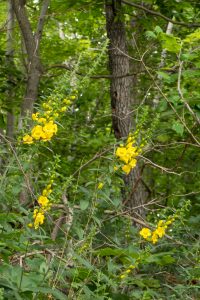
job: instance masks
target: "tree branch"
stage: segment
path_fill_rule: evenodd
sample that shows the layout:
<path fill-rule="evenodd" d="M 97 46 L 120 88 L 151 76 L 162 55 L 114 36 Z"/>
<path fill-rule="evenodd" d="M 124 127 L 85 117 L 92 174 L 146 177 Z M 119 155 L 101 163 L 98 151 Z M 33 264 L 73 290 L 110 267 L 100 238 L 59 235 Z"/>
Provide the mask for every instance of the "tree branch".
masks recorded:
<path fill-rule="evenodd" d="M 191 114 L 200 126 L 200 120 L 196 114 L 194 112 L 186 100 L 187 99 L 184 99 L 183 93 L 181 87 L 181 78 L 183 65 L 183 61 L 180 61 L 180 54 L 179 57 L 179 69 L 178 74 L 177 89 L 180 97 L 186 107 Z"/>
<path fill-rule="evenodd" d="M 46 14 L 48 9 L 49 3 L 50 5 L 50 0 L 44 0 L 43 3 L 41 10 L 40 15 L 37 26 L 37 29 L 35 34 L 35 38 L 37 45 L 39 45 L 41 38 L 43 30 L 45 19 Z"/>
<path fill-rule="evenodd" d="M 158 12 L 151 10 L 146 7 L 145 6 L 130 2 L 126 0 L 122 0 L 122 4 L 123 3 L 130 6 L 137 7 L 135 8 L 141 9 L 150 14 L 154 15 L 163 19 L 174 24 L 183 26 L 188 27 L 200 27 L 200 23 L 189 23 L 181 22 L 173 20 Z"/>
<path fill-rule="evenodd" d="M 18 0 L 11 0 L 12 5 L 15 12 L 16 17 L 21 31 L 23 36 L 24 41 L 26 48 L 27 53 L 30 61 L 35 51 L 36 46 L 30 23 L 26 13 L 26 10 L 23 4 Z"/>
<path fill-rule="evenodd" d="M 118 78 L 131 77 L 136 76 L 139 72 L 137 73 L 126 74 L 124 75 L 115 76 L 108 74 L 104 74 L 94 75 L 88 76 L 92 79 L 103 79 L 101 78 L 107 79 Z M 73 71 L 72 67 L 69 66 L 65 64 L 56 64 L 52 65 L 46 68 L 47 71 L 54 68 L 58 68 L 65 69 L 69 71 Z M 87 76 L 87 74 L 79 73 L 81 72 L 76 72 L 77 75 L 83 76 Z"/>

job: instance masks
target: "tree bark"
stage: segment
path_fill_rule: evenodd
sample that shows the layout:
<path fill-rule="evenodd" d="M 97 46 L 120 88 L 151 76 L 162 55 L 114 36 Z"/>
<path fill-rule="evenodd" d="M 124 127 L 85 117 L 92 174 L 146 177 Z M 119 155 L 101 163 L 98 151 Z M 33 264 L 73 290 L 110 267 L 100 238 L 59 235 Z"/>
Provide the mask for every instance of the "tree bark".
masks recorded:
<path fill-rule="evenodd" d="M 13 34 L 14 28 L 14 11 L 10 0 L 8 0 L 8 6 L 7 27 L 7 43 L 6 56 L 6 60 L 8 71 L 8 76 L 7 78 L 8 82 L 12 84 L 13 80 L 14 82 L 13 69 L 15 68 L 14 61 L 14 44 L 13 46 L 14 38 Z M 14 135 L 14 119 L 13 102 L 15 94 L 11 85 L 10 86 L 6 94 L 7 94 L 7 102 L 8 106 L 7 117 L 7 121 L 6 134 L 9 139 L 12 140 Z"/>
<path fill-rule="evenodd" d="M 40 59 L 40 53 L 39 48 L 43 30 L 44 26 L 45 19 L 50 0 L 43 0 L 37 27 L 34 34 L 32 30 L 25 6 L 26 1 L 22 0 L 10 0 L 14 10 L 19 26 L 27 55 L 27 64 L 26 68 L 27 72 L 27 83 L 25 95 L 23 101 L 21 108 L 21 114 L 18 127 L 22 130 L 23 124 L 23 120 L 26 116 L 30 116 L 33 112 L 34 104 L 37 98 L 38 94 L 39 84 L 42 73 L 42 65 Z M 25 203 L 28 198 L 27 189 L 26 187 L 21 190 L 20 197 L 20 203 Z M 29 176 L 29 174 L 26 175 Z"/>
<path fill-rule="evenodd" d="M 44 0 L 41 10 L 40 16 L 38 21 L 37 28 L 35 35 L 33 33 L 30 22 L 28 18 L 26 9 L 25 4 L 23 0 L 11 0 L 20 29 L 22 34 L 27 54 L 28 58 L 27 75 L 27 84 L 26 91 L 22 105 L 21 112 L 22 119 L 20 122 L 19 127 L 21 127 L 23 118 L 27 115 L 30 115 L 33 111 L 33 107 L 34 103 L 37 98 L 40 79 L 42 72 L 42 66 L 40 61 L 39 48 L 43 30 L 46 13 L 50 2 L 50 0 Z"/>
<path fill-rule="evenodd" d="M 131 98 L 130 94 L 131 82 L 131 77 L 118 77 L 121 76 L 125 76 L 129 73 L 130 69 L 129 64 L 129 59 L 127 55 L 126 46 L 126 36 L 124 24 L 121 19 L 120 10 L 121 12 L 121 1 L 117 0 L 113 1 L 106 0 L 106 23 L 107 35 L 110 41 L 108 54 L 109 56 L 109 66 L 110 72 L 113 77 L 111 81 L 110 88 L 113 127 L 114 133 L 117 139 L 125 137 L 129 134 L 131 127 L 131 116 L 130 112 Z"/>
<path fill-rule="evenodd" d="M 122 17 L 122 9 L 121 0 L 105 0 L 106 20 L 106 25 L 107 35 L 109 39 L 109 46 L 108 50 L 109 60 L 109 68 L 112 76 L 110 86 L 111 105 L 112 113 L 112 124 L 115 136 L 117 139 L 126 138 L 128 135 L 133 125 L 133 118 L 131 110 L 133 101 L 131 97 L 131 89 L 132 81 L 131 77 L 125 76 L 130 73 L 129 57 L 127 53 L 126 40 L 126 33 L 124 23 Z M 138 165 L 131 172 L 128 176 L 124 176 L 125 188 L 125 193 L 123 193 L 124 202 L 129 208 L 133 209 L 133 213 L 144 215 L 144 210 L 143 206 L 146 196 L 145 190 L 141 180 L 141 171 Z"/>

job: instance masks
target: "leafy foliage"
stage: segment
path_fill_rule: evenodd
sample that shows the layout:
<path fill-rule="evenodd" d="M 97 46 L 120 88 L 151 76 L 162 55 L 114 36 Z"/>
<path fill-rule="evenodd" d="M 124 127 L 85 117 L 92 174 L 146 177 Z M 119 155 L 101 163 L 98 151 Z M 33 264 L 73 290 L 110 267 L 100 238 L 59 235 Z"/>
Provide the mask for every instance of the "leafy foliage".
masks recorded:
<path fill-rule="evenodd" d="M 51 100 L 54 105 L 50 115 L 60 110 L 64 101 L 76 89 L 77 99 L 55 120 L 59 131 L 48 141 L 37 140 L 30 144 L 23 143 L 23 137 L 29 132 L 32 125 L 28 116 L 22 128 L 18 129 L 22 101 L 27 83 L 26 60 L 19 28 L 15 23 L 14 66 L 11 71 L 6 63 L 6 31 L 4 25 L 6 17 L 6 2 L 0 3 L 0 43 L 1 47 L 0 56 L 0 167 L 0 300 L 23 299 L 81 299 L 85 300 L 94 299 L 143 299 L 200 299 L 199 220 L 200 209 L 199 172 L 200 168 L 199 146 L 200 111 L 199 96 L 199 29 L 175 25 L 170 35 L 165 33 L 166 21 L 129 5 L 123 7 L 132 70 L 137 75 L 133 82 L 133 120 L 136 125 L 138 144 L 143 143 L 143 148 L 136 160 L 143 171 L 141 175 L 148 192 L 148 201 L 145 205 L 146 220 L 133 217 L 130 208 L 122 200 L 122 192 L 126 189 L 116 152 L 126 141 L 116 141 L 112 129 L 109 89 L 107 46 L 104 6 L 102 1 L 51 1 L 40 46 L 43 71 L 39 88 L 39 95 L 34 108 L 35 112 L 44 113 L 44 104 Z M 180 1 L 143 1 L 146 7 L 186 23 L 199 22 L 199 4 Z M 47 195 L 52 208 L 43 212 L 46 217 L 37 230 L 32 225 L 34 208 L 39 206 L 37 200 L 51 181 L 52 192 Z M 169 220 L 170 216 L 175 216 L 173 223 L 153 245 L 149 239 L 143 239 L 139 233 L 142 226 L 156 232 L 160 220 Z M 41 2 L 29 0 L 26 6 L 32 26 L 35 30 Z M 13 111 L 15 116 L 15 140 L 7 138 L 8 114 Z M 12 101 L 8 101 L 8 95 L 12 95 Z M 8 81 L 11 72 L 13 81 Z"/>

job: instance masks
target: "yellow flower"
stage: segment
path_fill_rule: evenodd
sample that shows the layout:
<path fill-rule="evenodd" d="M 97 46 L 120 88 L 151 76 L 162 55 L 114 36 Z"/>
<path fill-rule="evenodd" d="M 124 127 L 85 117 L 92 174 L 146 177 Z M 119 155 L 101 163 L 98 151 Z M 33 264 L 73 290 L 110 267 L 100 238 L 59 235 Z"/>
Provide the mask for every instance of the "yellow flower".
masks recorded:
<path fill-rule="evenodd" d="M 132 169 L 130 165 L 128 164 L 129 165 L 124 165 L 122 168 L 123 171 L 128 175 L 130 173 L 131 169 Z"/>
<path fill-rule="evenodd" d="M 56 134 L 57 132 L 57 124 L 53 123 L 53 121 L 50 121 L 44 125 L 43 130 L 45 133 L 51 133 Z"/>
<path fill-rule="evenodd" d="M 156 234 L 161 238 L 165 235 L 165 228 L 163 227 L 159 227 L 153 232 Z"/>
<path fill-rule="evenodd" d="M 131 265 L 130 264 L 129 269 L 133 269 L 137 267 L 135 265 Z"/>
<path fill-rule="evenodd" d="M 99 188 L 99 190 L 103 188 L 104 184 L 101 182 L 100 182 L 97 187 L 98 190 Z"/>
<path fill-rule="evenodd" d="M 53 135 L 53 132 L 42 132 L 41 137 L 43 141 L 50 141 Z"/>
<path fill-rule="evenodd" d="M 43 212 L 37 212 L 37 214 L 35 214 L 34 221 L 34 225 L 35 229 L 38 229 L 40 225 L 42 225 L 44 222 L 44 216 Z"/>
<path fill-rule="evenodd" d="M 163 226 L 164 225 L 164 221 L 163 220 L 159 220 L 157 227 Z"/>
<path fill-rule="evenodd" d="M 39 210 L 36 208 L 35 210 L 34 208 L 33 217 L 34 218 L 35 218 Z"/>
<path fill-rule="evenodd" d="M 32 120 L 37 121 L 35 120 L 39 120 L 38 119 L 39 112 L 38 112 L 34 114 L 32 114 Z"/>
<path fill-rule="evenodd" d="M 69 97 L 71 98 L 69 99 L 75 100 L 76 98 L 77 97 L 73 95 Z"/>
<path fill-rule="evenodd" d="M 46 111 L 44 115 L 45 117 L 49 117 L 52 112 L 52 110 L 47 110 L 49 111 Z"/>
<path fill-rule="evenodd" d="M 26 144 L 32 144 L 33 142 L 33 138 L 29 135 L 25 135 L 23 138 L 23 143 Z"/>
<path fill-rule="evenodd" d="M 165 224 L 167 225 L 171 225 L 173 221 L 172 220 L 168 220 L 168 222 L 167 220 Z"/>
<path fill-rule="evenodd" d="M 42 131 L 42 126 L 38 125 L 37 125 L 32 129 L 31 134 L 34 139 L 39 140 L 41 137 L 43 130 Z"/>
<path fill-rule="evenodd" d="M 137 160 L 136 159 L 132 159 L 129 163 L 130 167 L 133 168 L 136 166 Z"/>
<path fill-rule="evenodd" d="M 47 103 L 43 103 L 42 105 L 44 109 L 50 109 L 50 107 Z"/>
<path fill-rule="evenodd" d="M 127 144 L 132 143 L 132 144 L 136 141 L 134 139 L 130 134 L 127 140 Z"/>
<path fill-rule="evenodd" d="M 137 147 L 130 147 L 128 148 L 127 149 L 127 154 L 131 157 L 136 157 L 138 154 Z"/>
<path fill-rule="evenodd" d="M 132 142 L 128 142 L 130 143 L 127 143 L 126 147 L 128 148 L 132 148 L 133 147 L 133 143 Z"/>
<path fill-rule="evenodd" d="M 118 147 L 115 154 L 117 157 L 121 157 L 125 155 L 126 155 L 126 151 L 127 151 L 125 147 Z"/>
<path fill-rule="evenodd" d="M 127 274 L 131 272 L 130 268 L 129 270 L 128 268 L 125 272 L 126 274 L 127 272 Z"/>
<path fill-rule="evenodd" d="M 120 279 L 124 279 L 127 275 L 126 274 L 122 274 L 121 276 L 120 274 Z"/>
<path fill-rule="evenodd" d="M 41 136 L 41 138 L 45 141 L 51 140 L 52 136 L 57 133 L 57 124 L 53 123 L 53 121 L 50 121 L 43 126 L 43 130 Z"/>
<path fill-rule="evenodd" d="M 30 222 L 27 226 L 30 228 L 34 227 L 33 226 L 32 222 L 31 224 Z"/>
<path fill-rule="evenodd" d="M 44 125 L 47 121 L 46 118 L 39 118 L 37 121 L 40 123 L 44 123 Z"/>
<path fill-rule="evenodd" d="M 125 164 L 129 164 L 128 163 L 130 159 L 130 157 L 126 151 L 126 154 L 125 155 L 120 157 L 119 159 L 125 163 Z"/>
<path fill-rule="evenodd" d="M 71 103 L 72 102 L 68 99 L 64 99 L 63 102 L 65 104 L 70 105 Z"/>
<path fill-rule="evenodd" d="M 43 195 L 39 196 L 38 200 L 37 200 L 40 205 L 45 208 L 46 207 L 48 206 L 49 202 L 48 198 L 45 196 L 41 196 Z"/>
<path fill-rule="evenodd" d="M 151 230 L 148 228 L 142 228 L 142 230 L 138 233 L 145 239 L 146 239 L 151 236 Z"/>
<path fill-rule="evenodd" d="M 44 189 L 42 192 L 43 197 L 44 196 L 48 196 L 48 192 L 47 189 Z"/>
<path fill-rule="evenodd" d="M 152 236 L 152 242 L 153 244 L 157 243 L 158 239 L 158 237 L 156 233 L 154 232 Z"/>
<path fill-rule="evenodd" d="M 65 112 L 67 108 L 67 106 L 63 106 L 60 110 L 61 112 Z"/>

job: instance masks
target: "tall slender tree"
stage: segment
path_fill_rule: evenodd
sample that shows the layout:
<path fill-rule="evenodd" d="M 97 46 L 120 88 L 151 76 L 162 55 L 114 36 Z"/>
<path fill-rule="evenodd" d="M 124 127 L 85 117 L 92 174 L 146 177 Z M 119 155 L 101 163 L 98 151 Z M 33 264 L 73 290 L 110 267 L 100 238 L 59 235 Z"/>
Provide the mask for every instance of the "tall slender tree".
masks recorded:
<path fill-rule="evenodd" d="M 34 103 L 37 98 L 40 79 L 42 72 L 42 65 L 40 59 L 40 44 L 46 15 L 50 0 L 45 0 L 43 1 L 35 33 L 33 31 L 28 17 L 27 12 L 25 5 L 25 1 L 21 0 L 11 0 L 13 7 L 20 29 L 22 35 L 26 50 L 28 59 L 27 72 L 27 82 L 26 91 L 23 102 L 21 110 L 21 114 L 22 118 L 28 113 L 32 113 Z M 22 125 L 20 121 L 20 127 Z"/>
<path fill-rule="evenodd" d="M 109 39 L 109 47 L 108 51 L 109 59 L 109 68 L 111 75 L 110 91 L 112 115 L 112 122 L 114 134 L 117 139 L 126 138 L 133 127 L 134 121 L 133 123 L 132 105 L 134 100 L 131 95 L 132 81 L 130 74 L 130 65 L 126 42 L 126 31 L 122 16 L 122 0 L 106 0 L 105 3 L 107 35 Z M 128 176 L 124 176 L 124 180 L 126 185 L 126 189 L 128 192 L 123 193 L 124 203 L 136 213 L 142 215 L 144 214 L 143 204 L 146 197 L 146 193 L 141 180 L 141 171 L 138 165 Z"/>
<path fill-rule="evenodd" d="M 14 12 L 11 0 L 8 0 L 8 4 L 7 25 L 7 43 L 6 56 L 7 70 L 8 68 L 7 76 L 7 80 L 10 84 L 7 93 L 7 105 L 8 109 L 7 114 L 7 123 L 6 134 L 8 138 L 12 139 L 14 134 L 14 115 L 13 108 L 14 92 L 12 88 L 12 86 L 14 78 L 13 74 L 14 62 L 14 38 L 13 34 L 14 30 Z"/>

